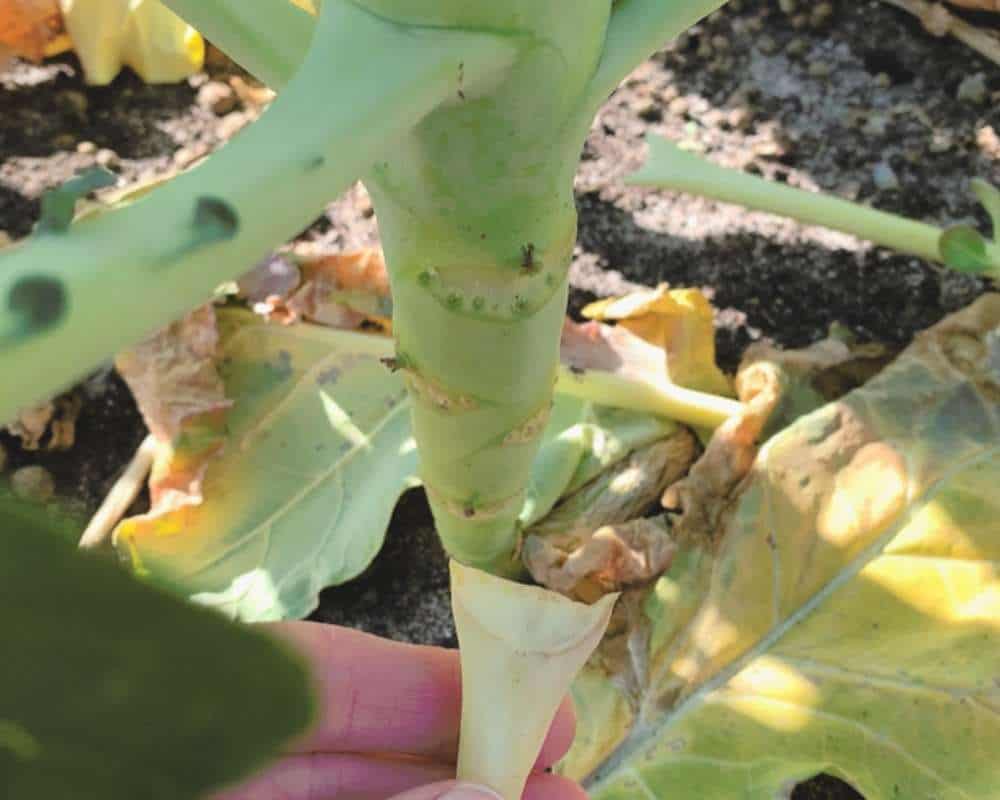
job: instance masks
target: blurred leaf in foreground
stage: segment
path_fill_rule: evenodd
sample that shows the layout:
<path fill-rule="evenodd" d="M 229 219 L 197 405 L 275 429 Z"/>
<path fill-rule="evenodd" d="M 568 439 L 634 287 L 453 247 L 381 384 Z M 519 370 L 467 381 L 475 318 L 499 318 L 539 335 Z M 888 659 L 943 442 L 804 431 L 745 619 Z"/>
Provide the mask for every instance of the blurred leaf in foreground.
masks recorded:
<path fill-rule="evenodd" d="M 10 800 L 176 800 L 195 797 L 243 777 L 277 752 L 282 744 L 305 729 L 314 714 L 305 667 L 275 642 L 133 580 L 113 564 L 77 552 L 66 525 L 0 495 L 0 627 L 3 631 L 3 654 L 0 665 L 0 795 Z"/>
<path fill-rule="evenodd" d="M 719 515 L 716 535 L 683 539 L 668 571 L 650 591 L 632 596 L 633 620 L 605 643 L 575 687 L 580 733 L 562 771 L 584 779 L 594 800 L 652 797 L 761 800 L 787 796 L 797 782 L 821 770 L 846 779 L 868 798 L 986 798 L 1000 792 L 995 753 L 1000 749 L 1000 685 L 995 645 L 1000 632 L 1000 498 L 1000 296 L 988 295 L 922 334 L 890 367 L 847 396 L 802 417 L 765 443 L 749 473 Z"/>

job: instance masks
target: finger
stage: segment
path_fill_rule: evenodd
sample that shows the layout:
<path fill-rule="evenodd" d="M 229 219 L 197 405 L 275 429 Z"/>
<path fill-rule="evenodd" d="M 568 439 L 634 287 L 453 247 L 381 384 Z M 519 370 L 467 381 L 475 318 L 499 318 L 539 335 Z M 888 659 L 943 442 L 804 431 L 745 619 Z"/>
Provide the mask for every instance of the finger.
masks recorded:
<path fill-rule="evenodd" d="M 382 800 L 413 788 L 445 780 L 454 775 L 454 767 L 428 762 L 397 760 L 364 755 L 314 753 L 289 756 L 274 764 L 263 774 L 235 788 L 227 790 L 213 796 L 212 800 Z"/>
<path fill-rule="evenodd" d="M 459 659 L 456 651 L 397 643 L 349 629 L 318 623 L 283 623 L 269 627 L 303 653 L 312 666 L 320 698 L 320 719 L 311 733 L 292 748 L 294 752 L 406 753 L 452 762 L 456 761 L 461 707 L 461 685 Z M 560 759 L 571 745 L 575 730 L 575 716 L 568 700 L 559 710 L 536 765 L 544 769 Z"/>

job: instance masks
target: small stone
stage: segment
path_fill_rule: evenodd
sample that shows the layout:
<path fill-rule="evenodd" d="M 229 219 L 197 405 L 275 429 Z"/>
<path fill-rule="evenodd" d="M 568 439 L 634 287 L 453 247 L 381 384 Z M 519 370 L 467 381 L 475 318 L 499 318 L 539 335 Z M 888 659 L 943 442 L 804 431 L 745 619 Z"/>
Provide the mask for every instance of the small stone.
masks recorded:
<path fill-rule="evenodd" d="M 889 119 L 888 115 L 877 113 L 872 113 L 868 115 L 867 119 L 862 127 L 862 131 L 867 135 L 873 137 L 879 137 L 884 136 L 888 129 Z"/>
<path fill-rule="evenodd" d="M 809 23 L 811 27 L 815 28 L 820 27 L 827 22 L 833 14 L 833 8 L 830 2 L 820 2 L 811 9 Z"/>
<path fill-rule="evenodd" d="M 767 55 L 774 54 L 778 49 L 778 44 L 773 38 L 767 35 L 763 35 L 758 39 L 757 44 L 758 49 L 763 53 Z"/>
<path fill-rule="evenodd" d="M 61 150 L 66 150 L 75 149 L 76 143 L 76 139 L 72 134 L 66 133 L 61 133 L 53 137 L 50 141 L 51 145 L 56 149 Z"/>
<path fill-rule="evenodd" d="M 235 109 L 238 103 L 238 98 L 231 85 L 218 81 L 210 81 L 200 88 L 197 95 L 197 102 L 199 106 L 220 116 L 225 116 Z"/>
<path fill-rule="evenodd" d="M 797 4 L 797 0 L 779 0 L 778 5 L 782 12 L 787 15 L 791 15 L 796 12 Z"/>
<path fill-rule="evenodd" d="M 888 88 L 891 86 L 892 82 L 891 76 L 884 72 L 879 72 L 874 79 L 874 84 L 880 88 Z"/>
<path fill-rule="evenodd" d="M 954 141 L 950 133 L 946 131 L 934 131 L 932 135 L 929 147 L 930 152 L 936 154 L 946 152 L 954 146 Z"/>
<path fill-rule="evenodd" d="M 233 112 L 228 114 L 220 120 L 216 130 L 218 136 L 222 139 L 227 140 L 233 137 L 244 127 L 250 122 L 250 117 L 242 112 Z"/>
<path fill-rule="evenodd" d="M 120 158 L 116 152 L 107 148 L 103 148 L 97 151 L 95 159 L 97 164 L 106 168 L 114 168 L 120 164 Z"/>
<path fill-rule="evenodd" d="M 17 470 L 11 475 L 10 484 L 14 495 L 24 500 L 43 503 L 51 499 L 55 493 L 55 481 L 51 474 L 43 466 L 26 466 Z"/>
<path fill-rule="evenodd" d="M 683 116 L 688 112 L 690 104 L 688 99 L 682 95 L 673 99 L 669 104 L 668 109 L 671 115 L 678 116 Z"/>
<path fill-rule="evenodd" d="M 876 165 L 873 171 L 873 179 L 875 184 L 878 189 L 885 191 L 898 189 L 900 185 L 898 177 L 892 167 L 883 162 Z"/>
<path fill-rule="evenodd" d="M 711 40 L 711 44 L 715 51 L 720 52 L 728 51 L 730 48 L 730 41 L 726 36 L 720 35 L 714 35 Z"/>
<path fill-rule="evenodd" d="M 77 152 L 86 155 L 94 155 L 98 150 L 97 145 L 93 142 L 89 141 L 82 141 L 77 144 Z"/>
<path fill-rule="evenodd" d="M 801 30 L 807 27 L 809 23 L 809 16 L 802 13 L 793 15 L 790 19 L 790 24 L 794 30 Z"/>
<path fill-rule="evenodd" d="M 976 141 L 977 145 L 986 156 L 993 158 L 1000 158 L 1000 137 L 992 126 L 987 125 L 977 131 L 976 136 Z"/>
<path fill-rule="evenodd" d="M 791 40 L 785 48 L 785 52 L 790 56 L 800 56 L 806 53 L 810 44 L 804 39 L 800 38 L 796 38 Z"/>
<path fill-rule="evenodd" d="M 829 63 L 822 61 L 814 61 L 809 65 L 808 72 L 811 77 L 816 78 L 824 78 L 828 77 L 832 74 L 833 68 Z"/>
<path fill-rule="evenodd" d="M 638 116 L 643 120 L 650 123 L 656 123 L 662 121 L 663 117 L 662 109 L 656 104 L 651 102 L 646 104 L 638 110 Z"/>
<path fill-rule="evenodd" d="M 65 105 L 77 115 L 81 117 L 86 115 L 89 105 L 89 101 L 86 95 L 81 91 L 71 89 L 59 93 L 58 97 Z"/>
<path fill-rule="evenodd" d="M 711 42 L 707 38 L 703 37 L 699 40 L 699 45 L 697 51 L 697 55 L 699 58 L 706 59 L 711 58 L 714 52 Z"/>
<path fill-rule="evenodd" d="M 968 76 L 960 83 L 957 93 L 957 100 L 975 104 L 982 104 L 986 98 L 987 93 L 986 78 L 984 73 L 980 72 Z"/>

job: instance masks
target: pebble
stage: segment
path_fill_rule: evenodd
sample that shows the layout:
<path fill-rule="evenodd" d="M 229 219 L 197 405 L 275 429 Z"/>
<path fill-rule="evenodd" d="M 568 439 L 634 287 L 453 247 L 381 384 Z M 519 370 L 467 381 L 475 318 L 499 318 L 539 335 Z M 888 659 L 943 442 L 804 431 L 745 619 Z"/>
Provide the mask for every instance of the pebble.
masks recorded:
<path fill-rule="evenodd" d="M 898 177 L 892 167 L 883 162 L 876 165 L 873 171 L 873 179 L 877 188 L 884 191 L 898 189 L 900 185 Z"/>
<path fill-rule="evenodd" d="M 211 81 L 206 83 L 198 90 L 197 101 L 199 106 L 214 113 L 219 116 L 225 116 L 235 109 L 238 103 L 237 95 L 231 86 L 219 81 Z"/>
<path fill-rule="evenodd" d="M 986 98 L 987 90 L 986 81 L 986 77 L 984 73 L 980 72 L 967 76 L 960 84 L 957 91 L 957 100 L 977 104 L 982 104 Z"/>
<path fill-rule="evenodd" d="M 216 131 L 219 138 L 226 140 L 232 137 L 250 122 L 250 116 L 241 112 L 231 112 L 221 119 L 217 127 Z"/>
<path fill-rule="evenodd" d="M 89 101 L 87 97 L 83 92 L 71 89 L 59 93 L 58 98 L 75 113 L 81 117 L 85 117 L 89 107 Z"/>
<path fill-rule="evenodd" d="M 98 147 L 94 142 L 88 141 L 82 141 L 77 144 L 77 152 L 81 154 L 88 155 L 94 154 L 98 151 Z"/>
<path fill-rule="evenodd" d="M 874 82 L 877 87 L 882 88 L 888 88 L 891 86 L 892 82 L 891 76 L 884 72 L 880 72 L 875 77 Z"/>
<path fill-rule="evenodd" d="M 670 101 L 668 108 L 671 115 L 678 116 L 683 116 L 688 112 L 690 104 L 688 99 L 683 96 L 679 96 Z"/>
<path fill-rule="evenodd" d="M 833 72 L 833 68 L 828 62 L 816 60 L 809 64 L 808 73 L 811 77 L 818 78 L 825 78 L 830 76 Z"/>
<path fill-rule="evenodd" d="M 786 53 L 791 56 L 801 56 L 807 52 L 809 45 L 805 39 L 799 38 L 795 38 L 789 42 L 785 49 Z"/>
<path fill-rule="evenodd" d="M 820 27 L 827 22 L 833 14 L 833 8 L 830 2 L 820 2 L 811 9 L 809 20 L 810 27 L 816 28 Z"/>
<path fill-rule="evenodd" d="M 931 140 L 929 147 L 930 152 L 936 154 L 942 153 L 951 149 L 954 145 L 954 140 L 949 132 L 941 131 L 934 131 Z"/>
<path fill-rule="evenodd" d="M 97 151 L 95 159 L 97 164 L 106 168 L 112 168 L 118 166 L 120 163 L 120 158 L 116 152 L 107 148 L 103 148 Z"/>
<path fill-rule="evenodd" d="M 42 503 L 51 499 L 55 493 L 55 482 L 50 472 L 43 467 L 38 465 L 23 467 L 15 471 L 11 476 L 10 484 L 14 495 L 22 499 Z"/>
<path fill-rule="evenodd" d="M 779 0 L 778 5 L 782 12 L 787 15 L 795 13 L 797 6 L 797 0 Z"/>
<path fill-rule="evenodd" d="M 72 134 L 66 133 L 62 133 L 55 136 L 50 140 L 50 144 L 57 150 L 64 150 L 75 149 L 76 143 L 76 139 Z"/>
<path fill-rule="evenodd" d="M 889 122 L 889 116 L 875 112 L 868 115 L 867 119 L 862 127 L 862 131 L 867 135 L 873 137 L 879 137 L 884 136 L 887 130 Z"/>
<path fill-rule="evenodd" d="M 757 44 L 758 49 L 763 53 L 767 55 L 774 54 L 778 49 L 778 44 L 773 38 L 767 35 L 763 35 L 758 39 Z"/>

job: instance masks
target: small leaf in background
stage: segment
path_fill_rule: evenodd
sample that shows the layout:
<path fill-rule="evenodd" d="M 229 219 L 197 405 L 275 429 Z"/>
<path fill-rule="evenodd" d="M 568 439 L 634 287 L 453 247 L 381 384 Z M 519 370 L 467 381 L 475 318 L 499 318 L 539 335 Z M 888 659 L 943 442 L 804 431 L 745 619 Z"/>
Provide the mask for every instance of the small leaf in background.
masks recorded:
<path fill-rule="evenodd" d="M 0 795 L 11 800 L 136 800 L 175 800 L 200 797 L 261 767 L 285 742 L 304 731 L 314 713 L 306 667 L 272 640 L 134 581 L 113 564 L 75 551 L 76 532 L 64 521 L 53 521 L 0 495 L 0 622 L 4 634 L 0 669 Z"/>
<path fill-rule="evenodd" d="M 216 363 L 232 407 L 225 414 L 224 428 L 213 427 L 211 415 L 196 418 L 198 428 L 182 428 L 162 473 L 154 475 L 153 486 L 184 486 L 192 464 L 205 464 L 204 478 L 194 496 L 178 498 L 165 491 L 148 514 L 122 521 L 115 533 L 116 546 L 131 558 L 136 568 L 244 621 L 304 617 L 315 607 L 320 589 L 354 578 L 368 565 L 381 546 L 394 504 L 404 490 L 416 484 L 417 455 L 410 431 L 409 406 L 401 376 L 389 372 L 379 360 L 393 353 L 389 338 L 302 324 L 289 326 L 271 324 L 250 312 L 219 310 L 220 337 Z M 217 432 L 223 446 L 217 458 L 201 459 Z"/>
<path fill-rule="evenodd" d="M 697 289 L 669 290 L 665 283 L 657 288 L 634 292 L 623 297 L 597 301 L 585 307 L 581 313 L 587 318 L 602 321 L 614 321 L 646 342 L 663 350 L 666 355 L 666 372 L 674 383 L 684 387 L 726 396 L 733 396 L 730 382 L 716 365 L 715 350 L 714 311 L 705 296 Z"/>
<path fill-rule="evenodd" d="M 59 233 L 67 230 L 74 219 L 78 202 L 91 192 L 112 186 L 116 183 L 117 177 L 112 173 L 100 167 L 94 167 L 67 181 L 61 186 L 47 192 L 42 198 L 40 217 L 36 227 L 39 232 L 48 232 Z"/>
<path fill-rule="evenodd" d="M 0 0 L 0 68 L 4 52 L 36 62 L 67 49 L 69 44 L 64 28 L 58 0 Z"/>
<path fill-rule="evenodd" d="M 869 798 L 986 798 L 997 794 L 996 752 L 1000 749 L 1000 694 L 995 643 L 1000 635 L 1000 500 L 1000 295 L 988 295 L 925 332 L 891 365 L 856 391 L 805 416 L 769 440 L 719 518 L 722 527 L 711 543 L 695 538 L 681 541 L 668 571 L 641 600 L 642 614 L 606 642 L 574 689 L 580 716 L 578 742 L 562 766 L 564 773 L 583 778 L 594 800 L 631 800 L 636 797 L 763 799 L 786 795 L 797 782 L 823 770 L 843 778 Z"/>
<path fill-rule="evenodd" d="M 159 0 L 60 0 L 66 28 L 82 64 L 87 82 L 93 85 L 106 85 L 115 78 L 123 66 L 131 66 L 147 83 L 170 83 L 183 80 L 202 68 L 205 47 L 201 36 Z"/>
<path fill-rule="evenodd" d="M 944 231 L 940 238 L 939 245 L 942 261 L 951 268 L 963 272 L 980 273 L 988 270 L 992 267 L 988 254 L 986 241 L 978 231 L 967 225 L 955 225 Z"/>
<path fill-rule="evenodd" d="M 975 195 L 990 217 L 992 225 L 992 236 L 995 241 L 1000 242 L 1000 190 L 987 181 L 978 178 L 971 180 L 971 187 Z"/>

